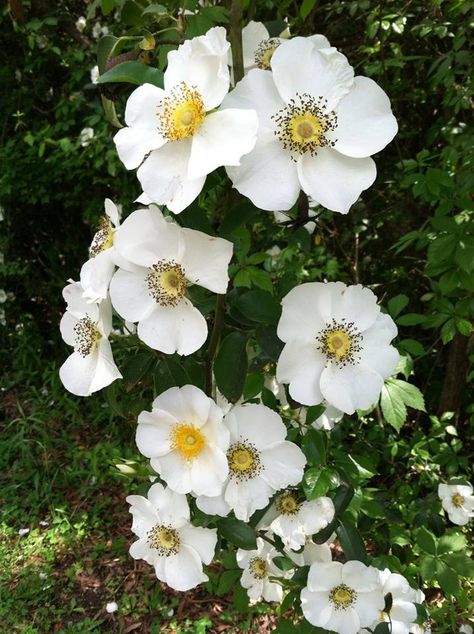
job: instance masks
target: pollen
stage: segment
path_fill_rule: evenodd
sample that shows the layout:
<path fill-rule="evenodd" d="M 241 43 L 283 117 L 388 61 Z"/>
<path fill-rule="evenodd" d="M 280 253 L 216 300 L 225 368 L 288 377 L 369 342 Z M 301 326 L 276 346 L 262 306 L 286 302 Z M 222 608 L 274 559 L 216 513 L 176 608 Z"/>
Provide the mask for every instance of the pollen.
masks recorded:
<path fill-rule="evenodd" d="M 91 258 L 108 249 L 113 246 L 113 239 L 114 231 L 111 222 L 106 216 L 102 216 L 99 222 L 98 229 L 94 236 L 91 244 L 89 248 L 89 254 Z"/>
<path fill-rule="evenodd" d="M 254 557 L 256 558 L 251 559 L 249 563 L 249 568 L 250 572 L 254 577 L 258 579 L 262 579 L 267 576 L 268 568 L 267 564 L 265 560 L 259 557 Z"/>
<path fill-rule="evenodd" d="M 73 328 L 75 335 L 75 341 L 74 348 L 81 356 L 86 357 L 94 350 L 101 336 L 100 332 L 98 330 L 96 325 L 90 317 L 84 317 L 77 322 Z"/>
<path fill-rule="evenodd" d="M 458 493 L 457 493 L 452 496 L 451 500 L 453 504 L 456 508 L 459 508 L 463 506 L 464 502 L 464 497 Z"/>
<path fill-rule="evenodd" d="M 238 442 L 231 445 L 227 453 L 228 463 L 231 477 L 240 481 L 244 481 L 257 476 L 261 470 L 261 464 L 259 454 L 255 447 L 251 443 L 245 442 Z"/>
<path fill-rule="evenodd" d="M 187 286 L 187 282 L 184 269 L 173 261 L 166 261 L 162 260 L 154 264 L 151 268 L 145 279 L 150 294 L 155 300 L 159 304 L 163 306 L 170 306 L 174 307 L 178 305 L 185 293 Z"/>
<path fill-rule="evenodd" d="M 206 440 L 201 431 L 191 424 L 183 423 L 179 423 L 171 428 L 171 445 L 173 449 L 177 450 L 184 459 L 188 461 L 192 461 L 196 457 L 202 452 L 206 445 Z"/>
<path fill-rule="evenodd" d="M 355 602 L 357 598 L 357 595 L 355 591 L 344 584 L 342 584 L 332 589 L 329 594 L 329 600 L 333 605 L 336 610 L 345 610 L 352 606 Z"/>
<path fill-rule="evenodd" d="M 354 365 L 358 362 L 359 358 L 358 354 L 361 350 L 362 335 L 354 325 L 354 322 L 348 322 L 345 318 L 338 322 L 334 320 L 325 327 L 316 337 L 317 347 L 331 361 L 340 366 L 344 366 L 350 364 Z"/>
<path fill-rule="evenodd" d="M 281 514 L 286 515 L 295 515 L 298 511 L 301 505 L 298 501 L 297 497 L 292 491 L 287 491 L 277 497 L 276 501 L 276 505 L 277 509 Z"/>
<path fill-rule="evenodd" d="M 326 147 L 332 147 L 335 143 L 334 139 L 330 140 L 327 135 L 337 128 L 337 117 L 335 113 L 327 109 L 327 101 L 321 97 L 317 98 L 303 92 L 302 96 L 298 93 L 295 98 L 291 99 L 287 106 L 272 116 L 277 126 L 275 132 L 285 149 L 289 150 L 294 160 L 303 154 L 308 153 L 315 157 L 319 148 Z"/>
<path fill-rule="evenodd" d="M 273 55 L 275 51 L 282 42 L 277 38 L 270 38 L 265 40 L 261 41 L 258 47 L 255 52 L 254 58 L 256 66 L 260 69 L 265 70 L 271 70 L 271 60 Z"/>
<path fill-rule="evenodd" d="M 150 546 L 157 550 L 159 555 L 164 556 L 169 556 L 178 552 L 180 545 L 180 540 L 178 531 L 170 526 L 164 525 L 155 525 L 148 533 L 148 542 Z"/>
<path fill-rule="evenodd" d="M 194 135 L 196 131 L 203 121 L 206 113 L 203 100 L 199 92 L 193 87 L 189 88 L 185 82 L 181 82 L 163 100 L 158 111 L 159 123 L 158 127 L 161 134 L 170 141 L 175 141 L 184 139 Z"/>

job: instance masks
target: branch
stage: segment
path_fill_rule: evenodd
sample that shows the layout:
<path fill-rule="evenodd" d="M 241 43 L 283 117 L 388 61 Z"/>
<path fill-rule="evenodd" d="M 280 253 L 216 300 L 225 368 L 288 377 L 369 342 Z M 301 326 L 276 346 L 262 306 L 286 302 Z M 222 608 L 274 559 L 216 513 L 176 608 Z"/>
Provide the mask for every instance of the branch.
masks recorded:
<path fill-rule="evenodd" d="M 229 17 L 229 36 L 232 52 L 233 71 L 234 79 L 234 85 L 243 78 L 244 74 L 243 54 L 242 43 L 242 26 L 241 28 L 243 11 L 242 6 L 242 0 L 230 0 Z"/>
<path fill-rule="evenodd" d="M 206 368 L 206 394 L 212 398 L 213 378 L 212 370 L 214 357 L 216 353 L 221 334 L 223 324 L 225 301 L 225 295 L 217 295 L 214 319 L 214 323 L 205 362 Z"/>

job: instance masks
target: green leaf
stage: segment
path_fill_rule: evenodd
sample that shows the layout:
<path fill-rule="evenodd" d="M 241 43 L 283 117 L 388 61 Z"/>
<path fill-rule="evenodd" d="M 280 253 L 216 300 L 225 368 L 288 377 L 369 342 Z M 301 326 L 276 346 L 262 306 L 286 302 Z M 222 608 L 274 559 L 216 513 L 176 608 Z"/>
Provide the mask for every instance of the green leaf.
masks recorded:
<path fill-rule="evenodd" d="M 303 483 L 303 488 L 307 500 L 313 500 L 326 494 L 330 487 L 331 483 L 330 477 L 323 471 L 316 467 L 312 467 L 305 472 Z"/>
<path fill-rule="evenodd" d="M 234 585 L 241 576 L 242 570 L 238 569 L 234 569 L 230 570 L 226 570 L 220 575 L 217 590 L 217 595 L 221 596 L 228 593 L 232 589 Z"/>
<path fill-rule="evenodd" d="M 396 321 L 401 326 L 411 326 L 420 324 L 425 322 L 426 318 L 424 315 L 415 313 L 406 313 L 398 318 Z"/>
<path fill-rule="evenodd" d="M 425 411 L 424 399 L 420 390 L 415 386 L 405 381 L 398 379 L 388 379 L 385 383 L 382 389 L 381 400 L 381 406 L 383 414 L 388 423 L 394 427 L 399 432 L 406 419 L 407 414 L 406 405 L 418 410 Z"/>
<path fill-rule="evenodd" d="M 248 267 L 250 278 L 252 285 L 259 287 L 271 294 L 273 294 L 273 284 L 271 276 L 268 272 L 262 269 L 257 268 L 253 266 Z"/>
<path fill-rule="evenodd" d="M 425 552 L 432 555 L 437 555 L 437 548 L 436 539 L 434 535 L 424 527 L 421 527 L 418 531 L 416 535 L 416 541 L 419 547 Z"/>
<path fill-rule="evenodd" d="M 278 556 L 273 558 L 273 562 L 279 569 L 283 571 L 287 571 L 291 570 L 295 568 L 295 564 L 292 560 L 285 556 Z"/>
<path fill-rule="evenodd" d="M 263 388 L 264 384 L 264 376 L 262 372 L 254 372 L 249 374 L 248 374 L 245 380 L 244 388 L 243 390 L 244 400 L 249 400 L 255 397 L 260 394 Z"/>
<path fill-rule="evenodd" d="M 367 555 L 364 543 L 359 532 L 355 526 L 347 522 L 341 522 L 340 525 L 336 531 L 340 542 L 345 555 L 348 560 L 358 560 L 367 564 Z"/>
<path fill-rule="evenodd" d="M 108 35 L 101 38 L 98 43 L 97 48 L 97 62 L 100 75 L 104 72 L 110 55 L 118 41 L 118 37 Z"/>
<path fill-rule="evenodd" d="M 129 356 L 126 363 L 122 368 L 123 381 L 125 382 L 127 391 L 133 389 L 136 385 L 145 375 L 149 371 L 154 360 L 154 356 L 148 352 L 139 352 L 133 356 Z"/>
<path fill-rule="evenodd" d="M 255 333 L 256 340 L 262 351 L 269 360 L 276 361 L 278 358 L 284 346 L 283 342 L 278 338 L 274 329 L 269 328 L 266 326 L 259 326 Z"/>
<path fill-rule="evenodd" d="M 469 556 L 464 553 L 450 553 L 443 555 L 443 561 L 451 568 L 455 570 L 459 576 L 471 578 L 474 576 L 474 564 L 472 560 Z"/>
<path fill-rule="evenodd" d="M 473 328 L 472 323 L 465 319 L 456 319 L 456 326 L 459 332 L 463 335 L 467 337 L 469 337 L 471 333 Z"/>
<path fill-rule="evenodd" d="M 463 534 L 459 533 L 453 533 L 451 534 L 447 534 L 442 536 L 438 542 L 438 553 L 441 554 L 465 550 L 467 546 L 466 540 Z"/>
<path fill-rule="evenodd" d="M 217 386 L 222 394 L 231 402 L 236 402 L 240 397 L 244 387 L 248 364 L 248 359 L 246 349 L 248 334 L 240 332 L 232 332 L 226 336 L 222 342 L 214 362 L 214 372 Z"/>
<path fill-rule="evenodd" d="M 254 529 L 246 523 L 237 519 L 225 518 L 218 521 L 217 524 L 219 534 L 229 542 L 239 548 L 247 550 L 256 549 L 256 535 Z"/>
<path fill-rule="evenodd" d="M 257 208 L 247 201 L 243 201 L 227 210 L 220 228 L 220 235 L 224 237 L 231 237 L 231 235 L 235 230 L 248 221 L 252 220 L 258 212 Z"/>
<path fill-rule="evenodd" d="M 389 300 L 387 305 L 390 316 L 395 319 L 409 303 L 409 297 L 403 294 L 401 294 L 394 297 Z"/>
<path fill-rule="evenodd" d="M 379 623 L 373 631 L 373 634 L 391 634 L 391 629 L 389 623 L 388 623 L 384 621 L 380 623 Z"/>
<path fill-rule="evenodd" d="M 142 15 L 151 14 L 160 15 L 167 14 L 168 10 L 165 5 L 157 4 L 151 4 L 143 10 Z"/>
<path fill-rule="evenodd" d="M 131 83 L 137 85 L 141 85 L 145 83 L 150 83 L 159 87 L 163 87 L 163 74 L 161 70 L 149 66 L 143 63 L 136 61 L 126 61 L 116 65 L 99 77 L 99 83 Z"/>
<path fill-rule="evenodd" d="M 449 595 L 453 595 L 457 596 L 460 591 L 459 579 L 457 574 L 442 561 L 438 561 L 438 566 L 437 577 L 440 585 L 442 589 L 445 593 Z"/>
<path fill-rule="evenodd" d="M 114 9 L 115 5 L 115 0 L 101 0 L 101 9 L 104 16 L 108 15 Z"/>
<path fill-rule="evenodd" d="M 351 501 L 354 496 L 355 491 L 352 485 L 346 482 L 342 482 L 336 491 L 334 499 L 334 504 L 336 511 L 336 515 L 341 515 L 346 509 L 349 505 Z"/>
<path fill-rule="evenodd" d="M 300 15 L 303 20 L 305 20 L 311 12 L 315 6 L 316 4 L 316 0 L 303 0 L 303 1 L 300 8 Z"/>
<path fill-rule="evenodd" d="M 276 325 L 281 314 L 281 307 L 277 300 L 272 295 L 265 291 L 261 290 L 252 290 L 242 294 L 236 298 L 234 305 L 245 317 L 254 322 Z"/>
<path fill-rule="evenodd" d="M 431 556 L 426 556 L 421 559 L 419 567 L 421 576 L 424 581 L 431 581 L 435 577 L 436 573 L 437 559 Z"/>
<path fill-rule="evenodd" d="M 324 413 L 326 409 L 326 405 L 321 405 L 312 406 L 308 407 L 305 420 L 305 425 L 308 427 Z"/>
<path fill-rule="evenodd" d="M 305 454 L 309 464 L 315 466 L 320 466 L 326 463 L 327 436 L 323 431 L 314 429 L 309 429 L 305 435 L 302 442 L 302 449 Z"/>

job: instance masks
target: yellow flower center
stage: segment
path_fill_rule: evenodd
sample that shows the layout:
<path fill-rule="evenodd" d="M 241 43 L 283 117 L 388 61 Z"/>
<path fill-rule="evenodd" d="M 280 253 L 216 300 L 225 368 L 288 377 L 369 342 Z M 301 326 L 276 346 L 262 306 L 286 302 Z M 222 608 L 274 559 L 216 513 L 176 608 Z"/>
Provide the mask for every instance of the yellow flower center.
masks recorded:
<path fill-rule="evenodd" d="M 176 306 L 180 301 L 184 295 L 187 287 L 187 282 L 183 268 L 174 262 L 160 261 L 153 265 L 145 279 L 151 296 L 162 306 Z"/>
<path fill-rule="evenodd" d="M 252 575 L 256 578 L 263 579 L 267 574 L 268 568 L 266 563 L 264 559 L 256 557 L 249 561 L 249 568 Z"/>
<path fill-rule="evenodd" d="M 287 515 L 293 515 L 297 513 L 300 507 L 300 504 L 295 494 L 288 491 L 279 496 L 276 501 L 277 510 L 282 514 Z"/>
<path fill-rule="evenodd" d="M 453 495 L 451 499 L 453 504 L 456 508 L 459 508 L 463 506 L 464 502 L 464 497 L 458 493 L 457 493 Z"/>
<path fill-rule="evenodd" d="M 89 249 L 90 257 L 94 257 L 103 251 L 107 250 L 113 246 L 114 229 L 108 217 L 104 216 L 99 220 L 98 230 L 95 234 Z"/>
<path fill-rule="evenodd" d="M 177 530 L 165 525 L 156 525 L 148 532 L 148 541 L 151 546 L 157 550 L 160 555 L 164 556 L 168 556 L 172 554 L 176 554 L 179 550 L 180 544 L 180 539 Z"/>
<path fill-rule="evenodd" d="M 240 442 L 232 444 L 227 453 L 227 458 L 231 476 L 239 480 L 245 480 L 254 477 L 260 473 L 261 467 L 259 455 L 255 447 L 249 443 Z"/>
<path fill-rule="evenodd" d="M 92 353 L 101 337 L 101 335 L 95 324 L 90 317 L 84 317 L 77 322 L 74 327 L 75 339 L 74 350 L 84 357 L 85 357 Z"/>
<path fill-rule="evenodd" d="M 341 366 L 358 363 L 358 354 L 361 350 L 362 336 L 352 322 L 342 319 L 339 323 L 334 320 L 325 327 L 316 337 L 317 347 L 328 359 Z"/>
<path fill-rule="evenodd" d="M 337 126 L 337 117 L 335 113 L 327 110 L 325 101 L 321 98 L 316 98 L 306 94 L 298 94 L 284 108 L 271 117 L 277 125 L 275 133 L 281 141 L 284 148 L 289 150 L 295 160 L 304 153 L 309 153 L 314 156 L 319 148 L 333 146 L 336 141 L 328 138 L 327 133 L 335 130 Z"/>
<path fill-rule="evenodd" d="M 184 423 L 179 423 L 172 428 L 171 433 L 171 442 L 172 448 L 177 450 L 185 460 L 191 461 L 202 452 L 206 445 L 206 441 L 205 437 L 200 430 L 190 424 Z"/>
<path fill-rule="evenodd" d="M 281 42 L 278 38 L 269 38 L 261 42 L 255 52 L 255 57 L 254 55 L 255 63 L 258 68 L 265 70 L 271 70 L 271 60 L 274 53 L 276 49 L 277 49 Z"/>
<path fill-rule="evenodd" d="M 200 94 L 196 89 L 188 87 L 185 82 L 182 82 L 172 90 L 170 94 L 164 98 L 158 113 L 159 119 L 159 130 L 164 137 L 171 141 L 175 141 L 184 139 L 193 135 L 204 120 L 206 114 L 203 100 Z"/>
<path fill-rule="evenodd" d="M 382 610 L 381 612 L 380 610 L 380 614 L 379 618 L 381 621 L 385 621 L 389 620 L 389 615 L 386 611 Z"/>
<path fill-rule="evenodd" d="M 333 605 L 336 610 L 342 610 L 346 609 L 352 605 L 355 601 L 357 596 L 355 591 L 350 588 L 346 584 L 342 584 L 332 589 L 329 594 L 329 599 Z"/>

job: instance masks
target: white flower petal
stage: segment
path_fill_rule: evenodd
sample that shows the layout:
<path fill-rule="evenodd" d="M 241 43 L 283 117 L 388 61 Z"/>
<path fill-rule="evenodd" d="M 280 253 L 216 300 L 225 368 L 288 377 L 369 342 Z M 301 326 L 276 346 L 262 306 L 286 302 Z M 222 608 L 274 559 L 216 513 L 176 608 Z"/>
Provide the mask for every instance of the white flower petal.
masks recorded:
<path fill-rule="evenodd" d="M 263 23 L 254 21 L 252 20 L 242 28 L 242 43 L 244 68 L 248 68 L 255 65 L 255 53 L 261 42 L 270 38 L 269 33 Z"/>
<path fill-rule="evenodd" d="M 359 355 L 361 362 L 367 365 L 379 373 L 384 378 L 389 378 L 397 366 L 400 356 L 396 348 L 390 345 L 388 345 L 391 339 L 395 337 L 397 333 L 397 329 L 391 317 L 383 313 L 379 313 L 375 324 L 363 333 L 363 341 Z"/>
<path fill-rule="evenodd" d="M 233 255 L 233 244 L 229 241 L 222 238 L 214 237 L 193 229 L 183 228 L 181 232 L 185 242 L 185 250 L 181 262 L 185 272 L 186 279 L 213 292 L 222 294 L 226 292 L 229 279 L 228 272 L 228 265 Z"/>
<path fill-rule="evenodd" d="M 317 348 L 315 342 L 290 341 L 286 343 L 278 359 L 276 375 L 279 382 L 289 383 L 289 390 L 293 399 L 305 405 L 315 405 L 321 403 L 323 399 L 320 383 L 321 376 L 326 364 L 326 358 Z"/>
<path fill-rule="evenodd" d="M 171 306 L 167 307 L 156 304 L 154 311 L 138 323 L 137 332 L 139 338 L 152 348 L 171 355 L 176 352 L 181 355 L 190 355 L 201 347 L 206 340 L 208 331 L 206 321 L 199 310 L 195 308 L 187 298 L 183 298 L 177 306 Z"/>
<path fill-rule="evenodd" d="M 333 287 L 335 289 L 331 311 L 332 317 L 337 321 L 346 320 L 353 323 L 358 330 L 362 332 L 373 326 L 380 313 L 380 308 L 377 303 L 377 298 L 371 290 L 359 284 L 357 285 Z"/>
<path fill-rule="evenodd" d="M 339 611 L 334 609 L 330 618 L 326 625 L 328 629 L 337 631 L 340 634 L 358 634 L 361 625 L 357 611 L 351 607 Z"/>
<path fill-rule="evenodd" d="M 209 114 L 195 133 L 192 139 L 191 152 L 188 165 L 188 179 L 195 179 L 205 176 L 220 166 L 238 166 L 242 156 L 249 153 L 255 145 L 258 123 L 256 112 L 252 110 L 229 109 L 231 108 Z"/>
<path fill-rule="evenodd" d="M 354 70 L 349 64 L 346 57 L 335 49 L 326 49 L 325 55 L 318 49 L 316 44 L 307 38 L 296 37 L 283 43 L 277 48 L 272 57 L 271 63 L 274 81 L 283 100 L 288 103 L 297 93 L 301 95 L 308 94 L 316 98 L 322 98 L 327 100 L 327 110 L 333 110 L 338 103 L 351 89 L 354 79 Z"/>
<path fill-rule="evenodd" d="M 192 180 L 188 178 L 188 164 L 191 151 L 191 139 L 185 139 L 168 143 L 161 148 L 152 152 L 137 171 L 137 176 L 145 193 L 150 199 L 159 204 L 164 204 L 175 213 L 179 213 L 192 203 L 202 190 L 206 177 L 203 176 Z"/>
<path fill-rule="evenodd" d="M 304 468 L 306 464 L 306 459 L 300 448 L 294 443 L 287 441 L 283 442 L 262 450 L 260 454 L 261 462 L 264 468 L 261 476 L 273 489 L 278 490 L 285 487 L 299 484 L 302 480 Z"/>
<path fill-rule="evenodd" d="M 75 328 L 80 318 L 67 310 L 63 315 L 60 321 L 60 332 L 63 339 L 69 346 L 74 346 L 76 342 L 76 335 Z"/>
<path fill-rule="evenodd" d="M 286 437 L 287 430 L 280 416 L 273 410 L 261 404 L 246 404 L 234 406 L 225 417 L 224 421 L 230 431 L 232 442 L 240 439 L 247 440 L 259 450 L 279 442 L 283 441 Z"/>
<path fill-rule="evenodd" d="M 225 98 L 220 109 L 234 108 L 251 109 L 257 111 L 260 128 L 267 128 L 272 130 L 276 127 L 272 117 L 274 115 L 286 105 L 282 99 L 275 85 L 271 71 L 256 69 L 252 69 L 248 73 Z"/>
<path fill-rule="evenodd" d="M 376 169 L 374 161 L 370 158 L 350 158 L 343 155 L 330 148 L 321 148 L 315 156 L 306 153 L 298 160 L 297 170 L 302 189 L 319 204 L 332 211 L 347 214 L 352 204 L 356 202 L 362 192 L 373 184 L 376 177 Z"/>
<path fill-rule="evenodd" d="M 333 611 L 328 599 L 327 593 L 317 592 L 311 592 L 308 586 L 301 591 L 301 605 L 303 613 L 307 621 L 313 625 L 324 627 L 328 622 L 331 617 Z"/>
<path fill-rule="evenodd" d="M 151 503 L 156 509 L 160 522 L 174 526 L 181 520 L 190 521 L 190 511 L 186 496 L 175 492 L 159 483 L 154 483 L 149 490 L 147 496 Z"/>
<path fill-rule="evenodd" d="M 217 530 L 208 528 L 198 527 L 189 524 L 180 530 L 180 539 L 182 543 L 193 548 L 198 554 L 204 564 L 209 565 L 214 557 L 215 549 L 217 541 Z"/>
<path fill-rule="evenodd" d="M 99 362 L 99 352 L 97 349 L 83 357 L 79 352 L 75 352 L 68 357 L 59 370 L 59 376 L 65 388 L 72 393 L 78 396 L 88 396 L 99 389 L 108 385 L 121 375 L 117 374 L 118 371 L 109 373 L 109 368 L 100 366 L 98 372 Z"/>
<path fill-rule="evenodd" d="M 93 393 L 107 386 L 115 380 L 123 377 L 122 376 L 114 361 L 110 342 L 103 336 L 98 343 L 98 356 L 94 374 L 90 387 L 90 391 Z"/>
<path fill-rule="evenodd" d="M 392 113 L 389 99 L 384 91 L 370 78 L 359 76 L 354 79 L 354 85 L 350 91 L 339 103 L 336 109 L 337 117 L 337 129 L 330 134 L 329 138 L 337 139 L 334 146 L 336 150 L 345 155 L 353 157 L 368 157 L 383 149 L 396 135 L 398 128 L 397 122 Z"/>
<path fill-rule="evenodd" d="M 351 588 L 361 592 L 379 589 L 378 597 L 382 596 L 382 595 L 378 571 L 374 568 L 366 565 L 359 561 L 355 560 L 352 560 L 345 563 L 342 570 L 342 581 Z M 380 609 L 383 609 L 383 600 L 382 605 Z M 363 599 L 365 602 L 365 594 Z"/>
<path fill-rule="evenodd" d="M 251 516 L 255 511 L 263 508 L 267 505 L 270 498 L 274 492 L 270 486 L 260 478 L 256 477 L 245 481 L 240 481 L 232 479 L 228 482 L 225 493 L 225 500 L 233 510 L 237 519 L 248 522 Z"/>
<path fill-rule="evenodd" d="M 329 591 L 341 583 L 342 579 L 343 564 L 339 562 L 328 562 L 326 563 L 316 563 L 311 566 L 309 571 L 307 584 L 309 589 L 313 592 L 325 591 Z"/>
<path fill-rule="evenodd" d="M 155 558 L 156 558 L 156 554 L 152 550 L 149 545 L 146 537 L 144 537 L 132 543 L 129 550 L 130 555 L 135 559 L 142 559 L 152 564 Z"/>
<path fill-rule="evenodd" d="M 161 212 L 156 206 L 152 205 L 149 209 L 140 209 L 129 215 L 115 234 L 114 246 L 120 256 L 136 265 L 143 267 L 149 267 L 161 260 L 180 262 L 184 252 L 184 238 L 179 227 L 175 224 L 164 219 Z"/>
<path fill-rule="evenodd" d="M 167 92 L 182 82 L 197 89 L 203 99 L 206 111 L 216 108 L 221 103 L 229 88 L 230 80 L 229 70 L 227 64 L 227 56 L 230 45 L 226 39 L 226 33 L 224 27 L 213 27 L 204 35 L 187 40 L 174 51 L 168 52 L 168 66 L 164 75 L 164 85 Z"/>
<path fill-rule="evenodd" d="M 145 319 L 152 314 L 156 306 L 156 301 L 151 295 L 145 280 L 147 269 L 141 269 L 141 273 L 130 272 L 123 269 L 118 269 L 111 280 L 110 287 L 110 296 L 114 308 L 120 316 L 129 321 L 134 322 Z"/>
<path fill-rule="evenodd" d="M 217 495 L 222 491 L 223 485 L 228 475 L 228 463 L 225 453 L 219 449 L 208 446 L 204 448 L 199 456 L 199 460 L 194 460 L 191 464 L 191 476 L 193 493 L 198 496 L 203 495 L 210 496 Z"/>
<path fill-rule="evenodd" d="M 226 517 L 231 511 L 230 507 L 227 503 L 224 498 L 224 492 L 220 495 L 212 497 L 206 496 L 197 496 L 196 501 L 197 506 L 200 510 L 208 515 L 218 515 L 222 517 Z"/>
<path fill-rule="evenodd" d="M 380 588 L 370 592 L 361 592 L 358 597 L 358 599 L 354 607 L 359 617 L 361 626 L 369 626 L 380 617 L 380 613 L 384 607 L 384 598 Z M 416 615 L 416 609 L 415 611 L 415 617 Z"/>
<path fill-rule="evenodd" d="M 139 450 L 143 455 L 149 458 L 162 456 L 171 450 L 171 437 L 170 439 L 171 427 L 177 422 L 164 411 L 153 411 L 152 413 L 148 412 L 141 412 L 138 418 L 138 424 L 136 432 L 136 443 Z"/>
<path fill-rule="evenodd" d="M 117 206 L 111 199 L 107 198 L 104 201 L 104 210 L 106 215 L 109 219 L 114 227 L 118 227 L 120 223 L 120 219 L 121 213 L 120 209 Z"/>
<path fill-rule="evenodd" d="M 205 579 L 202 569 L 202 563 L 196 550 L 185 545 L 181 545 L 179 551 L 176 555 L 167 557 L 165 563 L 165 582 L 172 588 L 179 591 L 186 591 L 200 584 Z"/>
<path fill-rule="evenodd" d="M 268 579 L 263 579 L 263 588 L 262 595 L 265 600 L 271 602 L 276 602 L 281 603 L 283 596 L 283 590 L 282 586 L 277 583 L 270 582 Z"/>
<path fill-rule="evenodd" d="M 126 127 L 119 130 L 115 135 L 113 139 L 120 159 L 127 169 L 131 170 L 136 168 L 140 165 L 147 154 L 151 151 L 161 147 L 167 142 L 158 132 L 146 128 L 134 127 Z"/>
<path fill-rule="evenodd" d="M 90 317 L 93 322 L 97 322 L 99 318 L 99 305 L 94 303 L 95 304 L 88 303 L 86 299 L 83 296 L 84 290 L 80 282 L 74 282 L 69 284 L 64 288 L 62 293 L 67 305 L 67 310 L 73 314 L 79 319 L 80 319 L 86 316 Z"/>
<path fill-rule="evenodd" d="M 134 90 L 131 94 L 127 101 L 125 112 L 125 121 L 127 126 L 145 129 L 149 132 L 157 129 L 158 120 L 157 113 L 158 107 L 162 101 L 165 95 L 165 91 L 158 87 L 148 83 L 145 83 Z"/>
<path fill-rule="evenodd" d="M 277 327 L 277 334 L 280 339 L 285 342 L 292 340 L 314 341 L 317 334 L 332 318 L 333 303 L 342 291 L 348 287 L 339 282 L 329 283 L 312 282 L 302 284 L 293 288 L 282 300 L 282 314 Z"/>
<path fill-rule="evenodd" d="M 325 400 L 347 414 L 353 414 L 356 409 L 367 409 L 378 400 L 383 384 L 383 379 L 378 373 L 362 363 L 340 367 L 331 363 L 322 371 L 320 382 L 321 392 Z"/>
<path fill-rule="evenodd" d="M 180 388 L 178 387 L 173 387 L 160 394 L 153 402 L 153 409 L 168 413 L 178 421 L 190 423 L 199 428 L 213 416 L 218 423 L 222 420 L 222 411 L 212 408 L 213 402 L 202 390 L 193 385 L 186 385 Z"/>
<path fill-rule="evenodd" d="M 85 262 L 81 268 L 80 277 L 81 284 L 84 290 L 83 297 L 89 301 L 96 302 L 107 298 L 110 281 L 113 275 L 115 269 L 115 265 L 111 255 L 112 249 L 108 249 L 99 253 L 94 257 Z"/>
<path fill-rule="evenodd" d="M 315 34 L 311 36 L 306 37 L 310 41 L 311 41 L 315 48 L 320 49 L 330 48 L 330 43 L 329 41 L 324 35 L 320 34 Z"/>
<path fill-rule="evenodd" d="M 152 458 L 150 461 L 152 467 L 161 477 L 167 484 L 170 489 L 180 494 L 186 494 L 192 492 L 192 484 L 190 463 L 183 458 L 177 451 L 173 451 L 157 458 Z"/>

